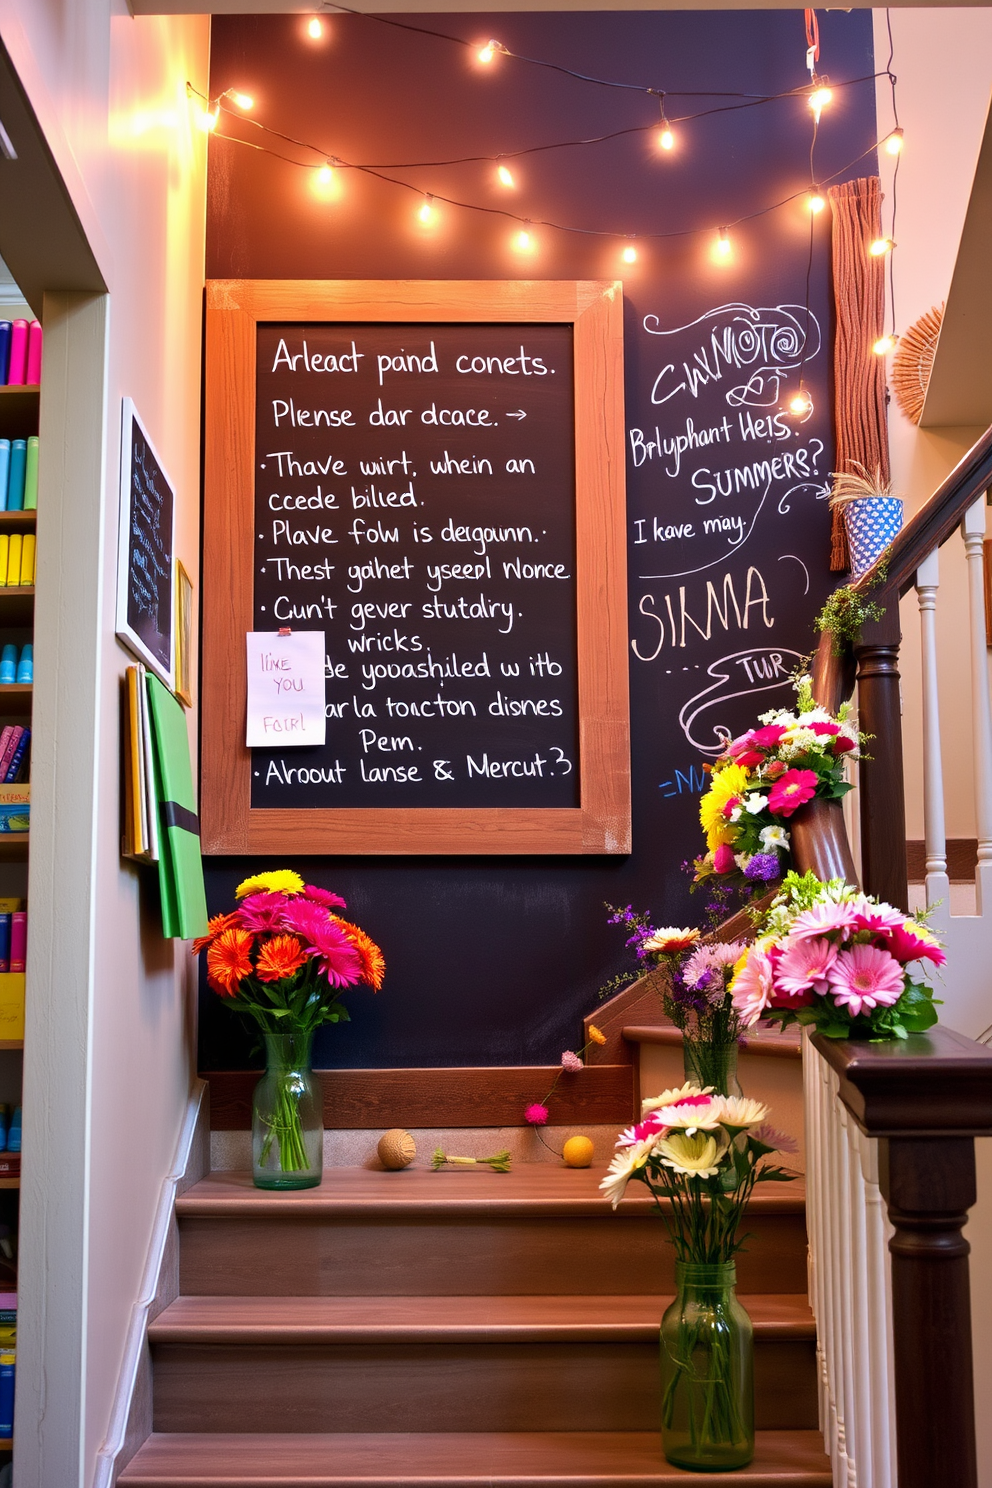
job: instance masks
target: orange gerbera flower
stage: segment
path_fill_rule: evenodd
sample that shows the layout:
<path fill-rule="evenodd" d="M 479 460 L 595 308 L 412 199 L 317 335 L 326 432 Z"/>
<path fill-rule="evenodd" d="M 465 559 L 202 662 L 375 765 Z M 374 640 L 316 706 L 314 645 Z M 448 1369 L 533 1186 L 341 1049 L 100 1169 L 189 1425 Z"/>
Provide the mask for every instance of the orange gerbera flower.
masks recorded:
<path fill-rule="evenodd" d="M 192 945 L 192 954 L 197 955 L 202 950 L 212 944 L 224 930 L 238 923 L 238 916 L 237 912 L 220 913 L 209 920 L 206 933 L 202 936 L 195 939 Z"/>
<path fill-rule="evenodd" d="M 261 981 L 266 982 L 278 981 L 293 975 L 308 959 L 299 940 L 295 936 L 284 934 L 275 936 L 263 945 L 256 962 L 256 974 Z"/>
<path fill-rule="evenodd" d="M 381 950 L 361 928 L 337 916 L 330 916 L 341 928 L 358 953 L 362 969 L 361 978 L 376 991 L 380 990 L 385 972 L 385 962 Z"/>
<path fill-rule="evenodd" d="M 232 927 L 223 930 L 208 948 L 207 957 L 208 982 L 219 995 L 235 997 L 243 979 L 251 974 L 252 967 L 249 955 L 253 942 L 253 936 L 246 930 Z"/>

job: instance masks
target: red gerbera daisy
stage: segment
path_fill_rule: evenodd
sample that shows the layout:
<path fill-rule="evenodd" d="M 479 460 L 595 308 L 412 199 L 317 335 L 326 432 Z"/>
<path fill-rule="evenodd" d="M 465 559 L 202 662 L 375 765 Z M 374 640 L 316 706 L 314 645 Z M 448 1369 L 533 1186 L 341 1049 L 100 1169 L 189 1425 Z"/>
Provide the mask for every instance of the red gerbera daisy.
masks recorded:
<path fill-rule="evenodd" d="M 223 930 L 208 949 L 207 956 L 208 983 L 221 996 L 236 996 L 241 981 L 252 973 L 252 967 L 249 955 L 253 942 L 253 936 L 246 930 L 233 927 Z"/>
<path fill-rule="evenodd" d="M 299 940 L 293 935 L 276 935 L 263 945 L 256 962 L 256 974 L 261 981 L 266 982 L 280 981 L 293 975 L 305 964 L 307 957 Z"/>
<path fill-rule="evenodd" d="M 227 912 L 216 915 L 209 920 L 206 934 L 193 940 L 192 954 L 196 955 L 205 948 L 211 945 L 224 930 L 238 924 L 238 912 Z"/>

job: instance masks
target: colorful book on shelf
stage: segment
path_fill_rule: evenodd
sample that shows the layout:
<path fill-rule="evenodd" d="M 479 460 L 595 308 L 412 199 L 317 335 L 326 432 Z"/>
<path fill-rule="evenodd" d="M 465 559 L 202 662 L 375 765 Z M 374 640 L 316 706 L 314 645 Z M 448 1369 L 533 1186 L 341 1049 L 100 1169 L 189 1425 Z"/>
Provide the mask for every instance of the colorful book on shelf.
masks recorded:
<path fill-rule="evenodd" d="M 166 937 L 185 939 L 205 934 L 208 919 L 186 716 L 180 703 L 155 676 L 146 675 L 146 683 L 154 743 L 155 766 L 160 818 L 160 843 L 159 876 L 163 916 L 163 932 Z"/>
<path fill-rule="evenodd" d="M 6 506 L 9 477 L 11 443 L 10 438 L 0 438 L 0 510 L 5 510 Z"/>
<path fill-rule="evenodd" d="M 21 1041 L 24 1037 L 25 1005 L 25 973 L 22 966 L 22 970 L 0 973 L 0 1040 L 9 1041 Z M 9 1126 L 6 1135 L 6 1148 L 10 1148 Z"/>
<path fill-rule="evenodd" d="M 4 780 L 6 772 L 20 739 L 24 732 L 24 728 L 18 724 L 10 727 L 10 733 L 0 755 L 0 781 Z M 7 732 L 5 728 L 4 735 Z"/>
<path fill-rule="evenodd" d="M 148 728 L 147 705 L 144 699 L 144 667 L 134 663 L 126 668 L 126 701 L 124 763 L 125 787 L 125 816 L 122 855 L 141 861 L 156 862 L 158 853 L 154 800 L 149 798 L 149 786 L 154 789 L 152 773 L 150 769 L 151 743 Z"/>
<path fill-rule="evenodd" d="M 23 505 L 25 511 L 37 509 L 38 467 L 39 453 L 39 441 L 38 436 L 30 436 L 27 440 L 25 472 L 25 483 Z"/>
<path fill-rule="evenodd" d="M 29 325 L 26 319 L 16 319 L 11 324 L 11 331 L 7 381 L 9 385 L 25 385 L 27 376 L 27 368 L 29 333 Z"/>
<path fill-rule="evenodd" d="M 27 930 L 27 910 L 13 912 L 11 925 L 10 974 L 22 973 L 26 972 Z"/>
<path fill-rule="evenodd" d="M 8 320 L 0 320 L 0 385 L 6 385 L 8 377 L 12 328 L 12 322 Z"/>
<path fill-rule="evenodd" d="M 24 493 L 26 470 L 26 457 L 27 447 L 26 440 L 14 438 L 11 443 L 6 504 L 5 510 L 23 510 Z"/>
<path fill-rule="evenodd" d="M 0 1177 L 15 1177 L 20 1175 L 20 1150 L 13 1152 L 8 1151 L 0 1154 Z"/>
<path fill-rule="evenodd" d="M 28 342 L 26 364 L 26 381 L 28 385 L 35 386 L 40 384 L 41 379 L 43 352 L 43 329 L 39 321 L 33 319 L 28 328 Z"/>
<path fill-rule="evenodd" d="M 2 785 L 10 785 L 17 781 L 19 773 L 25 764 L 31 737 L 31 728 L 24 728 L 2 778 Z M 0 797 L 0 802 L 4 798 Z"/>
<path fill-rule="evenodd" d="M 6 973 L 10 971 L 10 948 L 11 926 L 11 912 L 0 912 L 0 973 Z M 2 1138 L 0 1142 L 0 1148 L 5 1145 L 6 1135 L 6 1126 L 4 1123 Z"/>

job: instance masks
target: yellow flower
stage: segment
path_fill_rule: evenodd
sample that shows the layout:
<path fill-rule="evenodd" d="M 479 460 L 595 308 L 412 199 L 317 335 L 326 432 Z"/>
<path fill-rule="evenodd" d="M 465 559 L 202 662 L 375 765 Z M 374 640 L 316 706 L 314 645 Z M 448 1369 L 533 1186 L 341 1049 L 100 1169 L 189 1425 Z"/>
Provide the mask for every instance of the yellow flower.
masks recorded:
<path fill-rule="evenodd" d="M 251 876 L 240 883 L 236 890 L 236 898 L 240 900 L 250 894 L 258 892 L 280 892 L 291 896 L 301 894 L 304 889 L 304 882 L 300 875 L 291 870 L 275 870 Z"/>
<path fill-rule="evenodd" d="M 736 828 L 724 815 L 724 808 L 730 800 L 743 796 L 747 792 L 750 773 L 746 768 L 736 764 L 730 764 L 712 774 L 710 790 L 700 799 L 700 822 L 706 834 L 707 846 L 711 852 L 721 844 L 732 842 L 736 836 Z"/>
<path fill-rule="evenodd" d="M 710 1177 L 719 1172 L 719 1164 L 717 1143 L 714 1138 L 701 1132 L 693 1136 L 677 1132 L 657 1143 L 655 1150 L 661 1157 L 663 1164 L 677 1174 L 687 1176 Z"/>
<path fill-rule="evenodd" d="M 600 1045 L 605 1045 L 607 1041 L 606 1036 L 594 1025 L 589 1025 L 588 1032 L 590 1042 Z"/>

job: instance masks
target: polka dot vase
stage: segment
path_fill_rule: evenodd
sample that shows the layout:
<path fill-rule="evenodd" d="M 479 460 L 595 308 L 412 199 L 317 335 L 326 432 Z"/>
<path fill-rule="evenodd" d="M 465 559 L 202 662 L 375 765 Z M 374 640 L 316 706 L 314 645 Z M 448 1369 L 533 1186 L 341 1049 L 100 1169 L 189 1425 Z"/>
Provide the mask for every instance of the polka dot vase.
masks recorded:
<path fill-rule="evenodd" d="M 857 578 L 869 569 L 900 531 L 903 523 L 903 501 L 896 497 L 866 497 L 847 502 L 844 507 L 844 518 L 851 558 L 851 578 Z"/>

